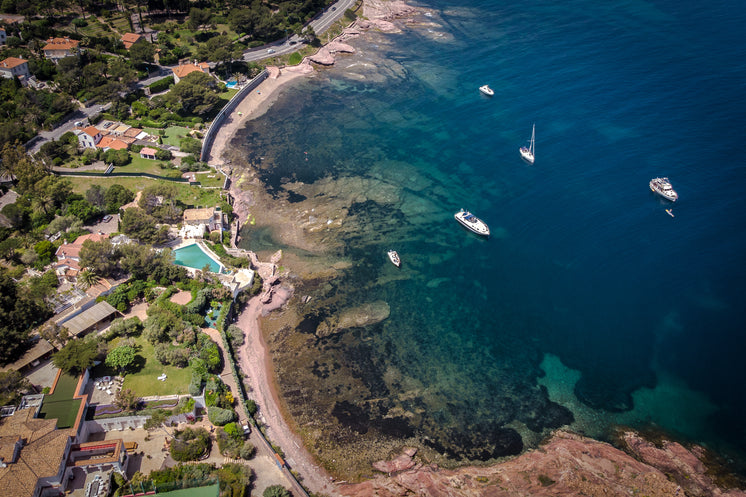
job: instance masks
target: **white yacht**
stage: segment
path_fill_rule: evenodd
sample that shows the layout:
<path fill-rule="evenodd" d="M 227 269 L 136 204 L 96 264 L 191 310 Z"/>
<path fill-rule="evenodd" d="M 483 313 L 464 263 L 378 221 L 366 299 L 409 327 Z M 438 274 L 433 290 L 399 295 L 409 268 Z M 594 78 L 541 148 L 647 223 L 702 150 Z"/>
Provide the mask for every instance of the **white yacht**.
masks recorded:
<path fill-rule="evenodd" d="M 389 250 L 387 253 L 390 260 L 396 267 L 400 267 L 401 265 L 401 260 L 396 250 Z"/>
<path fill-rule="evenodd" d="M 532 128 L 532 135 L 530 140 L 530 144 L 528 148 L 524 146 L 519 149 L 520 154 L 523 160 L 530 164 L 534 164 L 535 140 L 535 123 Z"/>
<path fill-rule="evenodd" d="M 480 92 L 488 96 L 492 96 L 494 95 L 494 91 L 487 85 L 482 85 L 484 86 L 479 87 Z"/>
<path fill-rule="evenodd" d="M 463 226 L 474 233 L 487 237 L 490 233 L 488 226 L 481 220 L 468 211 L 462 209 L 453 216 Z"/>
<path fill-rule="evenodd" d="M 674 189 L 673 189 L 671 184 L 667 177 L 661 177 L 652 179 L 649 184 L 651 191 L 672 202 L 676 201 L 678 199 L 678 195 Z"/>

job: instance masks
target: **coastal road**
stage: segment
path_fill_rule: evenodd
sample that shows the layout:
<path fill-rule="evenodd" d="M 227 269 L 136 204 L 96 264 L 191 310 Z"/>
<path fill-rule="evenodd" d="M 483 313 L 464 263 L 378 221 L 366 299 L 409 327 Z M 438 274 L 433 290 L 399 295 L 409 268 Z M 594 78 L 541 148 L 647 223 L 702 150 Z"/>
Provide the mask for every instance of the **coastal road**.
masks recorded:
<path fill-rule="evenodd" d="M 303 36 L 293 35 L 281 42 L 277 42 L 245 51 L 243 59 L 248 62 L 252 62 L 280 55 L 288 54 L 297 51 L 304 42 Z M 340 0 L 325 10 L 308 24 L 312 27 L 318 37 L 327 30 L 344 15 L 346 10 L 352 8 L 355 4 L 357 0 Z"/>

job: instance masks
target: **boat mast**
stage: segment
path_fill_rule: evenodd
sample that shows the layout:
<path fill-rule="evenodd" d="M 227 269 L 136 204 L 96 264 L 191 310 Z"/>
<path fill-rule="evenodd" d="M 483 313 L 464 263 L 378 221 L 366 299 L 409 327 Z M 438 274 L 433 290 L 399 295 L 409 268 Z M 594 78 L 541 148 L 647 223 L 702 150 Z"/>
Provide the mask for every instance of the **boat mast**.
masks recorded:
<path fill-rule="evenodd" d="M 532 128 L 532 134 L 530 146 L 530 152 L 532 156 L 534 156 L 535 150 L 535 122 Z"/>

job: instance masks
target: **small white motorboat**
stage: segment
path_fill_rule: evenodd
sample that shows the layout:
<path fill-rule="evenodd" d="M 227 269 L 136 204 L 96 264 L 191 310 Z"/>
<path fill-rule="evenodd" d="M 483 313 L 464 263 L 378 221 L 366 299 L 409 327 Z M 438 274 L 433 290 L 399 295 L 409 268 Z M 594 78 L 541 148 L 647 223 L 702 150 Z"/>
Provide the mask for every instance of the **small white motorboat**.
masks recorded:
<path fill-rule="evenodd" d="M 401 265 L 401 260 L 396 250 L 389 250 L 387 253 L 390 260 L 396 267 L 400 267 Z"/>
<path fill-rule="evenodd" d="M 673 189 L 671 184 L 667 177 L 661 177 L 652 179 L 649 184 L 651 190 L 667 200 L 673 202 L 677 200 L 678 196 L 677 192 Z"/>
<path fill-rule="evenodd" d="M 494 91 L 487 85 L 482 85 L 484 86 L 479 87 L 480 92 L 488 96 L 492 96 L 494 95 Z"/>
<path fill-rule="evenodd" d="M 488 237 L 490 233 L 488 226 L 481 220 L 468 211 L 462 209 L 453 216 L 459 223 L 472 232 L 483 236 Z"/>

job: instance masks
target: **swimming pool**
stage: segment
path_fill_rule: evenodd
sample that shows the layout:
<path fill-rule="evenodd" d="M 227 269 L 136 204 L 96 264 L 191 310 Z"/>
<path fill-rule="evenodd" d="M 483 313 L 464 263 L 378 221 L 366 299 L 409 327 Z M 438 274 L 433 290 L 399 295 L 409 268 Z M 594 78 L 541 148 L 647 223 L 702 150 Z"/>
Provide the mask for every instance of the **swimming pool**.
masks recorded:
<path fill-rule="evenodd" d="M 173 251 L 175 258 L 174 263 L 182 266 L 200 270 L 205 267 L 206 264 L 209 264 L 211 272 L 218 273 L 222 273 L 222 265 L 209 256 L 197 243 L 178 248 Z"/>
<path fill-rule="evenodd" d="M 226 88 L 232 89 L 237 87 L 237 82 L 235 81 L 229 81 L 225 83 Z"/>

